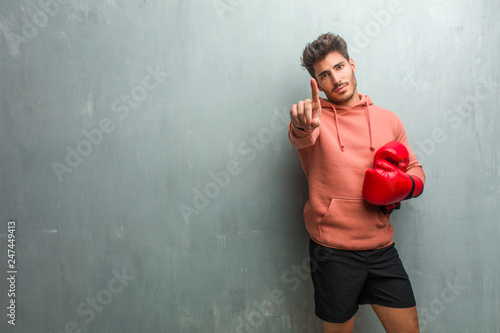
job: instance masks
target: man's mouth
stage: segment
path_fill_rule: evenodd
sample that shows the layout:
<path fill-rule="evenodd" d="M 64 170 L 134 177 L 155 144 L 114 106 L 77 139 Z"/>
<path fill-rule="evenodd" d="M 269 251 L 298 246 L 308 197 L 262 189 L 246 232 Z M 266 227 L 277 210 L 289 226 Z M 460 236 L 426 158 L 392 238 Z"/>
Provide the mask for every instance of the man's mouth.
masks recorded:
<path fill-rule="evenodd" d="M 347 84 L 344 84 L 334 90 L 335 93 L 342 93 L 346 90 Z"/>

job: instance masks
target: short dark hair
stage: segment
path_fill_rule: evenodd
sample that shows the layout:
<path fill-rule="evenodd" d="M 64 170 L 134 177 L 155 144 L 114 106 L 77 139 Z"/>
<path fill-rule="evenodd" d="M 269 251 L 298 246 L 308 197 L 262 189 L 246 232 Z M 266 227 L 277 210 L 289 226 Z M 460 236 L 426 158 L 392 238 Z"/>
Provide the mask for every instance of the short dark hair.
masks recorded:
<path fill-rule="evenodd" d="M 315 79 L 315 74 L 313 66 L 316 62 L 324 59 L 329 53 L 334 52 L 339 52 L 342 56 L 348 60 L 350 59 L 348 54 L 346 41 L 339 36 L 332 33 L 327 33 L 319 36 L 316 40 L 311 43 L 307 44 L 303 51 L 303 54 L 301 58 L 301 66 L 305 68 L 310 74 Z"/>

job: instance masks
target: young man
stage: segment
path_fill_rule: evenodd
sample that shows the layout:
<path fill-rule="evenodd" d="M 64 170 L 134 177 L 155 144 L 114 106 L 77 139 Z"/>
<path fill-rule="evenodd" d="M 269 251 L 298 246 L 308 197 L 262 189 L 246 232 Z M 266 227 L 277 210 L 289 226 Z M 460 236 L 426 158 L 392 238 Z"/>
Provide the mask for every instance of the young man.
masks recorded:
<path fill-rule="evenodd" d="M 370 304 L 387 332 L 401 333 L 419 332 L 415 301 L 411 285 L 393 242 L 393 228 L 389 221 L 391 211 L 399 206 L 399 201 L 421 195 L 426 177 L 409 145 L 402 122 L 396 114 L 374 105 L 368 96 L 357 93 L 356 66 L 349 57 L 345 40 L 331 33 L 322 35 L 303 50 L 302 64 L 312 76 L 311 83 L 312 98 L 297 102 L 290 110 L 289 139 L 298 152 L 308 182 L 309 198 L 304 209 L 305 224 L 310 235 L 311 274 L 314 286 L 315 314 L 323 320 L 325 333 L 353 331 L 355 314 L 361 304 Z M 319 91 L 325 92 L 326 98 L 319 98 Z"/>

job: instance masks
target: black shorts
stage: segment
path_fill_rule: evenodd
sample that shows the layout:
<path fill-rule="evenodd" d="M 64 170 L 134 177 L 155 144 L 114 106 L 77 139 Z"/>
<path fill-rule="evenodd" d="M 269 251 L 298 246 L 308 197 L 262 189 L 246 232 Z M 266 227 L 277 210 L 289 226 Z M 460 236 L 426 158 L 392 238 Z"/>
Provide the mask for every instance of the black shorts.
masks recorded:
<path fill-rule="evenodd" d="M 343 323 L 350 319 L 359 310 L 359 304 L 376 304 L 396 308 L 408 308 L 416 305 L 412 287 L 394 244 L 381 249 L 361 251 L 349 251 L 329 248 L 320 245 L 311 240 L 309 248 L 311 260 L 311 274 L 314 287 L 315 313 L 321 320 L 333 323 Z"/>

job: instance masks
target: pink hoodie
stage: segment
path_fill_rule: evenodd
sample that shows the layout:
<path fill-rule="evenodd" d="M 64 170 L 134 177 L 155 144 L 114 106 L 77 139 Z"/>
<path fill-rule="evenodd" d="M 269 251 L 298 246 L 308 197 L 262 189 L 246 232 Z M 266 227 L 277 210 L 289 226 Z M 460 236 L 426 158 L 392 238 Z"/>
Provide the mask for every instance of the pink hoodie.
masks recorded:
<path fill-rule="evenodd" d="M 409 152 L 410 162 L 406 173 L 419 178 L 425 183 L 425 174 L 408 142 L 405 130 L 401 121 L 395 113 L 374 105 L 368 96 L 359 94 L 361 101 L 351 108 L 335 105 L 321 97 L 321 125 L 310 133 L 296 129 L 291 122 L 289 126 L 289 140 L 296 147 L 309 185 L 309 198 L 304 209 L 304 217 L 307 230 L 314 241 L 327 247 L 350 250 L 362 250 L 383 248 L 392 244 L 393 227 L 389 222 L 390 216 L 383 214 L 377 206 L 367 203 L 362 197 L 362 187 L 365 170 L 373 167 L 373 158 L 376 150 L 390 141 L 398 141 L 405 145 Z"/>

